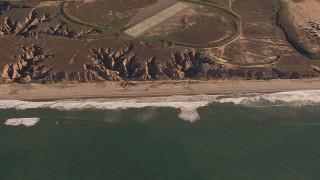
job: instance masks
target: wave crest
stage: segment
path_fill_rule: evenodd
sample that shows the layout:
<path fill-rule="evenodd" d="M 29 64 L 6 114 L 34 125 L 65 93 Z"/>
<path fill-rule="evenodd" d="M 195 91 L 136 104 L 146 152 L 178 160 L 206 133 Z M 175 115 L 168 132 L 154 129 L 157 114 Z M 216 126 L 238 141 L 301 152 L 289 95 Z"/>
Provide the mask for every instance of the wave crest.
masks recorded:
<path fill-rule="evenodd" d="M 105 99 L 107 98 L 93 99 L 63 100 L 44 102 L 34 102 L 14 100 L 0 100 L 0 109 L 10 109 L 12 108 L 20 110 L 42 108 L 48 108 L 68 111 L 69 110 L 96 109 L 108 110 L 137 108 L 154 107 L 169 107 L 179 109 L 181 110 L 179 117 L 184 120 L 192 122 L 200 119 L 197 109 L 208 105 L 212 103 L 231 103 L 238 105 L 255 107 L 266 106 L 295 106 L 316 105 L 320 104 L 320 90 L 315 90 L 313 91 L 299 91 L 283 92 L 267 94 L 261 94 L 253 93 L 249 94 L 227 95 L 207 95 L 185 96 L 154 97 L 126 98 Z M 151 118 L 146 116 L 145 119 Z"/>
<path fill-rule="evenodd" d="M 198 108 L 206 106 L 212 102 L 216 96 L 207 96 L 199 95 L 197 96 L 181 96 L 159 97 L 146 97 L 130 99 L 128 98 L 104 99 L 89 99 L 67 100 L 62 100 L 47 102 L 36 102 L 13 100 L 6 100 L 0 101 L 0 109 L 10 109 L 12 108 L 20 110 L 42 108 L 46 108 L 62 110 L 66 111 L 71 110 L 94 109 L 108 110 L 121 109 L 139 108 L 152 107 L 169 107 L 179 109 L 181 110 L 179 117 L 184 120 L 192 122 L 196 121 L 200 118 L 197 112 Z"/>
<path fill-rule="evenodd" d="M 12 119 L 7 119 L 4 124 L 10 126 L 16 126 L 23 125 L 27 127 L 33 126 L 37 123 L 39 122 L 40 118 L 10 118 Z"/>
<path fill-rule="evenodd" d="M 241 95 L 237 97 L 233 96 L 234 97 L 228 97 L 220 99 L 218 97 L 217 102 L 220 103 L 232 103 L 236 105 L 251 106 L 255 107 L 256 106 L 298 106 L 315 105 L 319 105 L 320 103 L 320 90 L 312 90 L 308 91 L 296 91 L 282 92 L 266 94 L 249 94 Z"/>

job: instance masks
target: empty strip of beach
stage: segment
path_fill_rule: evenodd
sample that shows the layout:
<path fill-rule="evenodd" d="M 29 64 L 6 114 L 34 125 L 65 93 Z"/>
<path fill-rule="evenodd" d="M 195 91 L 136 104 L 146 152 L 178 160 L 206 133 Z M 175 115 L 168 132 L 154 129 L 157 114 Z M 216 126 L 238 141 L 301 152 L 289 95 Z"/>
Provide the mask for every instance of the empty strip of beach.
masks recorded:
<path fill-rule="evenodd" d="M 0 100 L 42 100 L 65 99 L 88 98 L 93 98 L 144 97 L 169 96 L 176 95 L 197 95 L 230 94 L 253 93 L 268 93 L 289 91 L 312 90 L 320 90 L 320 79 L 305 79 L 301 80 L 271 80 L 267 81 L 249 80 L 207 81 L 172 81 L 136 82 L 128 81 L 120 82 L 85 83 L 79 83 L 37 84 L 4 84 L 0 85 Z"/>

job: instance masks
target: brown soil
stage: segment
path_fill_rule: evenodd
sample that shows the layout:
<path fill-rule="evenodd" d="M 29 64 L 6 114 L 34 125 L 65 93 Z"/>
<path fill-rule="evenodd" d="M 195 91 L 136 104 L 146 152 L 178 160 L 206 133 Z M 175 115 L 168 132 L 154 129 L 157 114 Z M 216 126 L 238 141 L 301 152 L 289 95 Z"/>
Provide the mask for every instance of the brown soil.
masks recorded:
<path fill-rule="evenodd" d="M 314 36 L 309 33 L 309 32 L 310 31 L 305 29 L 312 27 L 307 23 L 310 21 L 319 22 L 320 20 L 319 12 L 320 10 L 320 3 L 315 0 L 308 0 L 298 3 L 296 3 L 291 0 L 285 0 L 286 3 L 287 1 L 288 7 L 288 12 L 289 10 L 288 16 L 289 22 L 290 20 L 291 27 L 287 27 L 289 28 L 293 28 L 295 30 L 296 36 L 295 34 L 296 38 L 297 39 L 295 43 L 299 43 L 303 48 L 304 50 L 308 52 L 309 56 L 313 58 L 314 59 L 319 59 L 320 57 L 320 47 L 318 42 L 314 40 Z"/>
<path fill-rule="evenodd" d="M 295 51 L 287 41 L 285 36 L 282 30 L 277 26 L 276 21 L 275 14 L 280 6 L 276 3 L 271 1 L 263 1 L 241 0 L 234 0 L 232 6 L 233 10 L 240 15 L 243 19 L 243 25 L 242 36 L 235 43 L 228 45 L 224 50 L 220 52 L 219 57 L 233 63 L 238 64 L 252 64 L 261 65 L 263 64 L 267 66 L 275 61 L 278 57 Z"/>
<path fill-rule="evenodd" d="M 20 83 L 41 82 L 41 83 L 66 81 L 71 82 L 98 82 L 112 80 L 138 80 L 142 81 L 157 80 L 214 79 L 286 79 L 315 78 L 320 76 L 320 70 L 313 67 L 320 67 L 320 61 L 312 61 L 298 54 L 286 40 L 283 32 L 276 24 L 276 13 L 279 7 L 274 1 L 233 0 L 231 9 L 243 17 L 243 33 L 231 43 L 226 45 L 225 49 L 211 48 L 193 48 L 177 47 L 167 42 L 156 39 L 156 41 L 165 44 L 161 48 L 144 43 L 146 39 L 129 39 L 121 35 L 121 31 L 133 16 L 132 23 L 142 20 L 156 13 L 155 9 L 160 11 L 176 1 L 162 0 L 155 4 L 156 0 L 142 0 L 102 1 L 87 0 L 75 2 L 67 2 L 73 16 L 58 13 L 60 9 L 52 2 L 35 1 L 32 6 L 3 5 L 0 16 L 3 20 L 0 28 L 0 83 L 16 82 Z M 220 13 L 213 8 L 197 4 L 193 4 L 194 10 L 184 12 L 159 25 L 157 30 L 150 32 L 162 36 L 166 36 L 174 40 L 192 44 L 198 44 L 209 43 L 223 38 L 234 28 L 231 24 L 233 18 L 226 18 L 226 13 Z M 119 23 L 117 18 L 124 19 L 112 37 L 106 33 L 112 29 L 96 27 L 90 23 Z M 32 5 L 30 3 L 21 1 L 12 3 Z M 187 24 L 181 21 L 186 17 L 190 18 Z M 210 0 L 210 2 L 224 3 L 221 0 Z M 201 6 L 209 11 L 197 11 Z M 75 16 L 80 19 L 69 18 Z"/>
<path fill-rule="evenodd" d="M 288 5 L 292 20 L 296 26 L 304 28 L 308 25 L 308 21 L 316 21 L 320 22 L 320 18 L 319 14 L 320 10 L 320 3 L 315 0 L 306 0 L 300 3 L 293 2 L 292 0 L 285 0 L 285 1 Z"/>
<path fill-rule="evenodd" d="M 61 1 L 43 1 L 45 2 L 40 2 L 40 4 L 36 6 L 39 7 L 52 7 L 52 6 L 54 7 L 58 7 L 60 5 Z"/>
<path fill-rule="evenodd" d="M 172 40 L 174 41 L 181 42 L 189 44 L 203 44 L 210 43 L 214 41 L 216 41 L 225 37 L 228 35 L 228 30 L 232 30 L 232 25 L 219 19 L 201 16 L 195 18 L 195 22 L 192 26 L 185 28 L 181 27 L 181 26 L 176 29 L 171 33 L 170 33 L 168 37 Z"/>
<path fill-rule="evenodd" d="M 164 39 L 167 41 L 175 42 L 179 44 L 184 44 L 192 46 L 195 45 L 205 45 L 211 43 L 218 42 L 222 41 L 232 35 L 236 30 L 231 19 L 228 14 L 216 8 L 196 4 L 192 4 L 190 8 L 174 16 L 174 17 L 159 24 L 152 30 L 146 33 L 148 38 L 150 39 L 154 38 L 151 36 L 164 36 Z"/>

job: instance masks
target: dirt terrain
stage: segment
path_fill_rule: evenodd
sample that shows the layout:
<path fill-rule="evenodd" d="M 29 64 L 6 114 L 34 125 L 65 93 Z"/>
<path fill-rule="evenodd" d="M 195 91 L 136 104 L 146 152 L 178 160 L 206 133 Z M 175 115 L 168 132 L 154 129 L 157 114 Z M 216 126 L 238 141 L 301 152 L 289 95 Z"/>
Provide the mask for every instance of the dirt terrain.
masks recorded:
<path fill-rule="evenodd" d="M 107 0 L 103 1 L 93 0 L 71 1 L 23 1 L 0 1 L 0 83 L 25 83 L 36 82 L 40 83 L 73 82 L 128 81 L 180 80 L 245 79 L 243 80 L 320 78 L 320 58 L 318 54 L 319 44 L 316 37 L 319 18 L 316 12 L 320 7 L 320 3 L 314 0 L 300 2 L 276 0 L 268 1 L 236 0 L 127 0 L 115 1 Z M 154 16 L 163 12 L 171 12 L 170 7 L 176 7 L 179 3 L 187 5 L 183 11 L 175 12 L 161 19 Z M 132 28 L 140 26 L 145 30 L 137 36 L 130 36 L 127 32 Z M 144 25 L 149 21 L 155 22 L 153 26 Z"/>
<path fill-rule="evenodd" d="M 320 18 L 319 13 L 320 9 L 320 5 L 319 1 L 314 0 L 304 1 L 297 3 L 289 0 L 285 0 L 287 7 L 288 18 L 291 23 L 289 24 L 282 23 L 283 25 L 294 30 L 291 32 L 286 31 L 287 34 L 289 34 L 290 41 L 296 45 L 296 49 L 310 57 L 314 59 L 320 58 L 320 27 L 316 26 L 320 26 L 319 21 L 320 23 Z"/>

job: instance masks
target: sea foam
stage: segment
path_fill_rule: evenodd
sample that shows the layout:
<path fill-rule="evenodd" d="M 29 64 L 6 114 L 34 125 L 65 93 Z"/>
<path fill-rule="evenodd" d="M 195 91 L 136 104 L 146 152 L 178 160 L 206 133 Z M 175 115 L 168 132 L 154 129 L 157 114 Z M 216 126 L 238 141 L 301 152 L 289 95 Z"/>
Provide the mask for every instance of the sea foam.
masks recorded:
<path fill-rule="evenodd" d="M 28 127 L 33 126 L 37 123 L 39 122 L 40 118 L 10 118 L 12 119 L 7 119 L 4 124 L 10 126 L 16 126 L 23 125 Z"/>
<path fill-rule="evenodd" d="M 312 90 L 308 91 L 295 91 L 283 92 L 264 94 L 248 94 L 242 95 L 235 97 L 236 96 L 217 99 L 216 102 L 223 103 L 232 103 L 236 105 L 251 106 L 255 107 L 262 106 L 298 106 L 315 105 L 319 105 L 320 103 L 320 90 Z"/>
<path fill-rule="evenodd" d="M 152 97 L 130 98 L 123 98 L 107 99 L 103 98 L 97 99 L 90 99 L 62 100 L 46 102 L 36 102 L 13 100 L 6 100 L 0 101 L 0 109 L 10 109 L 12 108 L 20 110 L 31 109 L 44 108 L 48 108 L 62 110 L 66 111 L 71 110 L 94 109 L 108 110 L 119 109 L 146 108 L 144 107 L 169 107 L 179 109 L 181 110 L 179 117 L 184 120 L 192 122 L 196 121 L 200 118 L 197 109 L 209 105 L 217 96 L 211 96 L 199 95 L 197 96 L 181 96 L 159 97 Z"/>
<path fill-rule="evenodd" d="M 237 105 L 256 107 L 267 106 L 295 106 L 316 105 L 320 104 L 320 90 L 315 90 L 311 91 L 298 91 L 284 92 L 265 94 L 254 93 L 244 94 L 222 95 L 206 95 L 184 96 L 154 97 L 126 98 L 111 98 L 89 99 L 72 99 L 52 101 L 42 102 L 36 102 L 13 100 L 0 100 L 0 109 L 10 109 L 12 108 L 20 110 L 42 108 L 49 108 L 67 111 L 71 110 L 94 109 L 108 110 L 153 107 L 166 107 L 180 109 L 181 111 L 179 115 L 180 118 L 187 121 L 193 122 L 201 118 L 199 114 L 198 115 L 197 109 L 213 103 L 231 103 Z"/>

